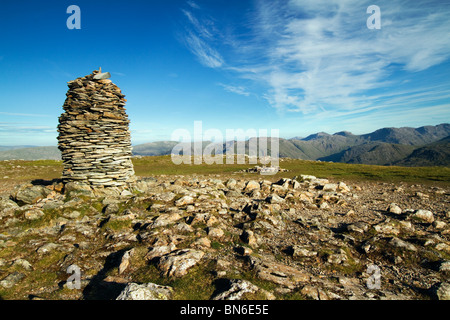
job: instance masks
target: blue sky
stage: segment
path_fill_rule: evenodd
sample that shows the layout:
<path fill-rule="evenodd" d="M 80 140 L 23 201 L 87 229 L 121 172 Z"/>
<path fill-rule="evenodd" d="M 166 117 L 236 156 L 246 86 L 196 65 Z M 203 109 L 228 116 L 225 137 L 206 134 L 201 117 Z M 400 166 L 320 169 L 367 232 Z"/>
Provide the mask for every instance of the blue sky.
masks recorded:
<path fill-rule="evenodd" d="M 111 80 L 121 88 L 126 97 L 133 144 L 170 139 L 176 129 L 186 129 L 193 133 L 194 121 L 202 120 L 204 129 L 217 129 L 225 133 L 225 129 L 279 129 L 281 137 L 305 136 L 321 131 L 332 133 L 345 130 L 358 134 L 367 133 L 382 127 L 434 125 L 450 121 L 450 1 L 320 0 L 264 1 L 174 0 L 45 1 L 3 0 L 0 5 L 0 145 L 56 145 L 58 118 L 62 111 L 68 81 L 87 75 L 99 67 L 112 74 Z M 75 4 L 81 8 L 81 29 L 69 30 L 66 25 L 68 6 Z M 381 29 L 369 30 L 366 25 L 368 5 L 378 5 L 381 11 Z"/>

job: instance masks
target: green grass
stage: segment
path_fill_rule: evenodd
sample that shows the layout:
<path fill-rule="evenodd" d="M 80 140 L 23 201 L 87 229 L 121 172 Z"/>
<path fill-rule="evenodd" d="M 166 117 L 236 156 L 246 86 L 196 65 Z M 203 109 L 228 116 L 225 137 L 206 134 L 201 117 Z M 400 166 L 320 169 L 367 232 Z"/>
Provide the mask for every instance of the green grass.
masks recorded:
<path fill-rule="evenodd" d="M 435 182 L 446 185 L 450 185 L 450 168 L 446 167 L 410 167 L 365 165 L 323 162 L 292 159 L 282 159 L 279 167 L 290 170 L 287 172 L 281 172 L 272 176 L 265 176 L 248 173 L 239 173 L 240 176 L 273 179 L 278 179 L 282 177 L 287 177 L 291 178 L 301 174 L 314 175 L 321 178 L 332 178 L 359 181 L 363 180 L 393 182 Z M 140 176 L 147 176 L 163 174 L 170 175 L 213 174 L 220 174 L 233 175 L 237 171 L 255 166 L 254 164 L 215 164 L 209 165 L 204 163 L 199 165 L 193 164 L 186 164 L 176 165 L 172 163 L 170 156 L 157 156 L 155 157 L 145 157 L 133 159 L 136 174 Z"/>
<path fill-rule="evenodd" d="M 249 168 L 249 164 L 214 164 L 210 165 L 203 163 L 199 165 L 195 164 L 186 164 L 174 165 L 170 156 L 154 156 L 152 157 L 133 158 L 133 163 L 136 174 L 141 176 L 162 175 L 160 174 L 171 175 L 179 175 L 202 174 L 215 174 L 232 173 L 239 170 Z"/>
<path fill-rule="evenodd" d="M 431 182 L 441 182 L 447 184 L 450 182 L 450 168 L 444 167 L 409 167 L 387 166 L 352 164 L 336 163 L 297 160 L 287 160 L 280 163 L 281 167 L 288 169 L 291 175 L 307 174 L 314 175 L 318 177 L 329 178 L 342 178 L 348 180 L 366 180 L 392 182 L 422 182 L 426 181 Z"/>
<path fill-rule="evenodd" d="M 214 278 L 212 274 L 213 266 L 212 261 L 207 263 L 202 263 L 189 269 L 187 274 L 180 278 L 175 278 L 162 276 L 161 273 L 154 264 L 145 265 L 141 265 L 133 272 L 132 277 L 134 282 L 143 282 L 141 283 L 152 282 L 160 285 L 171 286 L 174 290 L 174 294 L 173 299 L 178 300 L 208 300 L 214 292 L 214 288 L 213 284 Z"/>
<path fill-rule="evenodd" d="M 103 229 L 108 230 L 115 231 L 117 232 L 123 230 L 131 229 L 132 227 L 132 221 L 130 220 L 108 220 L 102 227 Z"/>
<path fill-rule="evenodd" d="M 450 185 L 450 167 L 407 167 L 349 164 L 290 159 L 280 159 L 280 167 L 289 170 L 288 172 L 281 172 L 275 175 L 259 175 L 252 173 L 236 173 L 241 170 L 253 167 L 255 164 L 230 164 L 185 164 L 175 165 L 172 161 L 171 156 L 152 156 L 148 157 L 133 157 L 134 168 L 137 176 L 176 175 L 208 175 L 213 174 L 249 178 L 262 178 L 270 180 L 275 180 L 283 177 L 290 178 L 303 174 L 312 175 L 322 178 L 330 178 L 351 181 L 381 181 L 385 182 L 434 183 L 446 186 Z M 22 161 L 0 162 L 0 175 L 8 175 L 10 179 L 25 180 L 41 179 L 48 180 L 60 178 L 62 170 L 62 162 L 53 160 Z M 21 169 L 11 169 L 11 166 L 21 165 Z"/>

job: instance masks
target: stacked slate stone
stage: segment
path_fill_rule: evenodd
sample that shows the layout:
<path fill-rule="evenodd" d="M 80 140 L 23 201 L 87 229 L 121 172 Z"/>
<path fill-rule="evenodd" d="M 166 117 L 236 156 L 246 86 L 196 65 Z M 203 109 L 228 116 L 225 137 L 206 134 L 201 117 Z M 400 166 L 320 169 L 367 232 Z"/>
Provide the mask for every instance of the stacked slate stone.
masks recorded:
<path fill-rule="evenodd" d="M 65 112 L 59 117 L 58 133 L 58 146 L 61 151 L 64 167 L 62 176 L 64 183 L 71 182 L 77 182 L 95 187 L 123 187 L 134 178 L 134 171 L 131 159 L 132 152 L 128 117 L 124 108 L 126 100 L 120 89 L 108 79 L 110 73 L 101 73 L 101 69 L 91 74 L 68 82 L 69 89 L 66 95 L 67 97 L 63 106 Z"/>

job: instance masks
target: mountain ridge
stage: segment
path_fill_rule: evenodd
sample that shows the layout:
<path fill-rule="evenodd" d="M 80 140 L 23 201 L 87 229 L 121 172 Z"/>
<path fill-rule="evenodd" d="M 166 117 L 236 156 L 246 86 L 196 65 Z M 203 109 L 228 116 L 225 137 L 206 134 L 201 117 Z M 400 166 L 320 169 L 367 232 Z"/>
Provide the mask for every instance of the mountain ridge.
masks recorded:
<path fill-rule="evenodd" d="M 362 164 L 413 166 L 450 166 L 450 124 L 444 123 L 433 126 L 422 126 L 417 128 L 407 127 L 390 127 L 382 128 L 366 134 L 357 135 L 347 131 L 341 131 L 331 134 L 320 132 L 309 135 L 304 138 L 296 137 L 288 139 L 278 138 L 279 146 L 279 156 L 300 159 Z M 0 150 L 0 160 L 22 159 L 27 160 L 50 159 L 60 159 L 60 154 L 57 147 L 34 147 L 20 148 L 20 146 L 10 146 Z M 174 141 L 156 141 L 133 146 L 133 156 L 151 156 L 168 155 L 172 153 L 174 147 L 181 143 Z M 233 145 L 233 141 L 225 141 L 227 142 L 214 144 L 218 153 L 225 154 Z M 259 145 L 260 140 L 265 138 L 251 138 L 243 142 L 247 155 L 250 143 L 256 139 Z M 202 141 L 202 149 L 213 146 L 210 141 Z M 274 138 L 268 138 L 267 154 L 271 154 L 271 142 Z M 189 143 L 181 144 L 186 149 L 193 151 L 193 147 Z"/>

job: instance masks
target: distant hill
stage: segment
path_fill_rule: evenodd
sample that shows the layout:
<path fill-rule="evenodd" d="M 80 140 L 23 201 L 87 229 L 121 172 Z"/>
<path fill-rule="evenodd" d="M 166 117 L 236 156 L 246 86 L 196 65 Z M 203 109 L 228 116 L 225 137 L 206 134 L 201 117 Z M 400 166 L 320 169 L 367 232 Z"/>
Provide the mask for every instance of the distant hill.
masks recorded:
<path fill-rule="evenodd" d="M 413 152 L 403 159 L 396 162 L 395 165 L 406 166 L 450 166 L 450 136 L 438 141 L 416 149 Z"/>
<path fill-rule="evenodd" d="M 311 135 L 301 140 L 293 139 L 292 140 L 302 152 L 306 154 L 305 159 L 313 159 L 317 160 L 361 164 L 392 165 L 392 164 L 413 166 L 424 165 L 445 165 L 445 160 L 437 160 L 445 156 L 445 146 L 439 145 L 432 148 L 435 152 L 433 157 L 431 151 L 425 148 L 430 144 L 447 137 L 450 133 L 450 124 L 441 124 L 436 126 L 425 126 L 417 128 L 404 127 L 402 128 L 383 128 L 367 134 L 357 135 L 344 131 L 336 133 L 332 135 L 321 132 L 317 134 Z M 424 147 L 428 152 L 423 152 L 420 157 L 414 157 L 406 162 L 401 162 L 419 147 Z M 438 151 L 435 149 L 439 149 L 440 156 L 435 155 Z"/>
<path fill-rule="evenodd" d="M 27 145 L 24 145 L 20 146 L 0 146 L 0 151 L 4 151 L 9 150 L 17 149 L 30 148 L 35 147 L 37 146 Z"/>
<path fill-rule="evenodd" d="M 355 146 L 361 144 L 365 142 L 365 140 L 359 136 L 348 133 L 343 134 L 342 132 L 331 135 L 323 133 L 311 135 L 301 140 L 293 139 L 289 140 L 305 155 L 304 159 L 316 160 L 320 158 L 329 156 L 342 151 L 350 147 Z"/>
<path fill-rule="evenodd" d="M 154 142 L 142 144 L 134 146 L 133 147 L 133 154 L 135 155 L 148 156 L 167 155 L 171 154 L 171 152 L 174 146 L 178 144 L 178 142 L 172 141 L 157 141 L 159 142 Z"/>
<path fill-rule="evenodd" d="M 388 143 L 382 142 L 368 142 L 352 147 L 345 150 L 327 157 L 317 159 L 317 160 L 326 161 L 339 162 L 357 164 L 388 165 L 390 165 L 407 157 L 415 148 L 414 146 Z"/>
<path fill-rule="evenodd" d="M 321 132 L 310 135 L 304 138 L 297 137 L 289 139 L 279 138 L 279 156 L 299 159 L 327 161 L 360 164 L 392 165 L 411 166 L 450 166 L 450 124 L 441 124 L 434 126 L 425 126 L 417 128 L 404 127 L 400 128 L 383 128 L 367 134 L 357 135 L 347 131 L 343 131 L 332 134 Z M 28 160 L 41 159 L 61 159 L 60 153 L 57 147 L 44 147 L 24 148 L 23 146 L 9 147 L 0 146 L 0 160 L 15 159 L 24 159 Z M 133 146 L 133 155 L 140 156 L 170 155 L 175 146 L 180 144 L 175 141 L 158 141 Z M 233 147 L 233 140 L 213 145 L 219 154 L 224 154 Z M 258 139 L 258 144 L 268 138 L 252 138 L 244 142 L 246 155 L 248 152 L 249 145 Z M 267 154 L 272 154 L 271 138 L 267 142 Z M 212 144 L 208 141 L 202 141 L 202 149 Z M 190 149 L 193 155 L 193 146 L 188 144 L 183 146 Z M 234 151 L 236 152 L 236 141 L 234 141 Z"/>
<path fill-rule="evenodd" d="M 20 160 L 18 159 L 27 160 L 42 160 L 46 159 L 51 160 L 61 160 L 61 154 L 57 147 L 49 146 L 45 146 L 43 147 L 39 147 L 15 148 L 13 147 L 8 150 L 0 151 L 0 160 Z"/>
<path fill-rule="evenodd" d="M 422 165 L 445 165 L 446 154 L 444 150 L 448 145 L 442 144 L 435 146 L 428 146 L 428 144 L 433 143 L 450 135 L 450 124 L 441 124 L 436 126 L 425 126 L 417 128 L 404 127 L 400 128 L 383 128 L 367 134 L 355 135 L 347 131 L 343 131 L 332 134 L 321 132 L 310 135 L 304 138 L 297 137 L 290 139 L 279 138 L 279 156 L 301 159 L 339 162 L 361 164 L 392 165 L 392 164 L 413 166 L 415 162 Z M 165 141 L 163 149 L 159 143 L 153 143 L 135 146 L 132 152 L 137 155 L 147 155 L 170 154 L 171 147 L 178 143 Z M 218 151 L 224 154 L 232 147 L 234 141 L 226 141 Z M 245 142 L 245 153 L 248 153 L 249 144 L 257 138 L 251 138 Z M 411 155 L 415 150 L 424 147 L 421 154 Z M 267 153 L 271 155 L 271 145 L 269 140 Z M 210 142 L 204 142 L 204 147 Z M 234 149 L 236 153 L 236 143 Z"/>
<path fill-rule="evenodd" d="M 404 127 L 400 128 L 383 128 L 361 136 L 365 141 L 377 141 L 397 144 L 412 145 L 418 146 L 428 144 L 447 137 L 450 133 L 450 124 L 442 124 L 435 126 L 425 126 L 417 128 Z"/>

